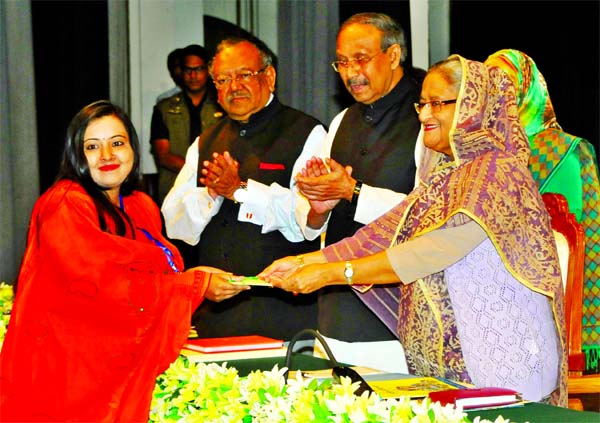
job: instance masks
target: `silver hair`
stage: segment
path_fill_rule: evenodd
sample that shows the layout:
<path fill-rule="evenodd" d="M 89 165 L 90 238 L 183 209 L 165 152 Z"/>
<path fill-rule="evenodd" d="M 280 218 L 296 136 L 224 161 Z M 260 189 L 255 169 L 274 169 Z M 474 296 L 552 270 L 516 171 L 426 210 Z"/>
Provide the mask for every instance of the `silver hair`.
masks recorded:
<path fill-rule="evenodd" d="M 460 88 L 462 76 L 462 65 L 460 59 L 456 56 L 451 56 L 447 58 L 434 64 L 429 68 L 428 73 L 436 72 L 440 74 L 448 83 L 448 84 L 458 92 Z"/>
<path fill-rule="evenodd" d="M 359 13 L 352 16 L 343 23 L 340 28 L 340 32 L 348 26 L 353 24 L 372 25 L 383 33 L 380 49 L 384 51 L 394 44 L 398 44 L 401 49 L 401 55 L 400 59 L 401 63 L 405 62 L 408 52 L 404 30 L 396 21 L 386 14 L 378 13 Z"/>

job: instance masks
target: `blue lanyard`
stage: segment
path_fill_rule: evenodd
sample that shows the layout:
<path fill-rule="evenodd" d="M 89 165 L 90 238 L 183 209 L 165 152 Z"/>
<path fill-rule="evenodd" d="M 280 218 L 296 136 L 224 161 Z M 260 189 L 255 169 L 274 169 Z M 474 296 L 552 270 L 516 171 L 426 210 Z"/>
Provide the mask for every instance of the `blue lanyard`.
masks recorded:
<path fill-rule="evenodd" d="M 176 272 L 174 273 L 178 273 L 181 271 L 177 267 L 174 261 L 174 257 L 172 252 L 161 242 L 152 236 L 147 230 L 140 227 L 136 227 L 141 231 L 145 234 L 144 235 L 163 251 L 170 267 Z M 125 212 L 123 197 L 119 195 L 120 208 Z"/>
<path fill-rule="evenodd" d="M 153 237 L 148 231 L 140 227 L 136 227 L 145 234 L 147 238 L 154 242 L 158 247 L 162 249 L 171 268 L 177 273 L 181 272 L 177 267 L 174 261 L 173 253 L 161 242 Z"/>

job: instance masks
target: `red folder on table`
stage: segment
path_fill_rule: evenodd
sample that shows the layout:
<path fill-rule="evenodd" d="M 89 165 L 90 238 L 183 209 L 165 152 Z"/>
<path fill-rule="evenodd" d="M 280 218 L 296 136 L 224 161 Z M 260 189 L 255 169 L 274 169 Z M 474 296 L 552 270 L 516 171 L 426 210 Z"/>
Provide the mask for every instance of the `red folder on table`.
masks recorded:
<path fill-rule="evenodd" d="M 279 348 L 283 347 L 283 340 L 276 339 L 258 335 L 248 335 L 244 336 L 238 336 L 214 338 L 194 339 L 188 339 L 184 348 L 207 353 L 219 352 L 240 351 Z"/>
<path fill-rule="evenodd" d="M 482 388 L 455 389 L 431 392 L 428 395 L 432 402 L 439 402 L 443 405 L 448 404 L 460 405 L 465 409 L 485 407 L 499 407 L 517 403 L 521 401 L 521 397 L 519 393 L 511 389 L 494 387 L 486 387 Z"/>

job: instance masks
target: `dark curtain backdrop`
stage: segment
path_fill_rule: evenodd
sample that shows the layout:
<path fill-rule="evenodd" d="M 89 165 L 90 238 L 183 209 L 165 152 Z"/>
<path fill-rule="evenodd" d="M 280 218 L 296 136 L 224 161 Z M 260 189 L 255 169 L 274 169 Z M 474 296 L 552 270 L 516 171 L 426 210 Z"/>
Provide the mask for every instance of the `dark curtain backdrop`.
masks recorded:
<path fill-rule="evenodd" d="M 67 127 L 74 114 L 84 106 L 96 100 L 109 98 L 108 22 L 108 13 L 107 0 L 71 1 L 47 1 L 31 0 L 34 56 L 40 173 L 40 192 L 44 191 L 52 184 L 58 171 Z"/>
<path fill-rule="evenodd" d="M 0 206 L 0 280 L 10 284 L 14 282 L 26 243 L 26 236 L 33 204 L 39 195 L 39 182 L 34 84 L 30 4 L 25 1 L 21 2 L 0 0 Z"/>
<path fill-rule="evenodd" d="M 341 109 L 338 99 L 338 84 L 339 78 L 330 65 L 335 53 L 335 45 L 339 19 L 337 3 L 327 0 L 314 0 L 312 1 L 280 1 L 278 12 L 278 48 L 281 60 L 278 72 L 278 94 L 282 102 L 318 118 L 326 127 Z"/>
<path fill-rule="evenodd" d="M 594 0 L 572 1 L 514 1 L 494 0 L 482 1 L 450 0 L 450 51 L 475 60 L 484 60 L 491 53 L 501 48 L 517 48 L 529 54 L 537 63 L 547 80 L 559 122 L 567 132 L 587 138 L 599 149 L 599 38 L 599 2 Z M 58 169 L 66 127 L 76 111 L 93 100 L 109 97 L 108 33 L 107 0 L 73 1 L 53 1 L 31 0 L 36 90 L 37 123 L 40 164 L 40 190 L 45 191 L 53 181 Z M 340 0 L 339 5 L 339 20 L 332 24 L 336 32 L 342 22 L 354 13 L 372 11 L 387 13 L 398 21 L 406 31 L 409 50 L 408 65 L 411 61 L 409 0 L 369 1 Z M 328 98 L 335 102 L 330 111 L 318 113 L 329 116 L 354 101 L 336 77 L 333 95 Z M 314 56 L 333 60 L 333 51 Z M 298 100 L 299 106 L 309 107 Z"/>
<path fill-rule="evenodd" d="M 600 1 L 595 0 L 571 1 L 510 1 L 500 0 L 478 1 L 452 0 L 450 4 L 451 22 L 450 51 L 471 59 L 482 61 L 490 54 L 500 49 L 511 48 L 521 50 L 532 58 L 545 77 L 558 121 L 566 132 L 588 139 L 595 146 L 597 156 L 600 149 L 599 144 L 600 113 L 599 108 L 599 80 Z"/>

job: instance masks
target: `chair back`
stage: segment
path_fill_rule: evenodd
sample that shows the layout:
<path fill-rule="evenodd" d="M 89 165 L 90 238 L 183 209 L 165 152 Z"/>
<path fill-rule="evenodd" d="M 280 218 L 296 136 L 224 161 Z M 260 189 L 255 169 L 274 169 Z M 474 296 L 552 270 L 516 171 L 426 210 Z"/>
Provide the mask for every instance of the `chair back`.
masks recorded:
<path fill-rule="evenodd" d="M 546 208 L 550 215 L 553 230 L 563 235 L 568 244 L 568 260 L 567 273 L 563 276 L 564 286 L 566 333 L 569 361 L 569 372 L 580 375 L 585 367 L 585 356 L 582 351 L 582 325 L 584 268 L 585 264 L 585 235 L 583 227 L 569 211 L 568 204 L 564 196 L 556 193 L 544 193 L 542 197 Z M 564 256 L 559 243 L 558 247 L 560 255 Z"/>

